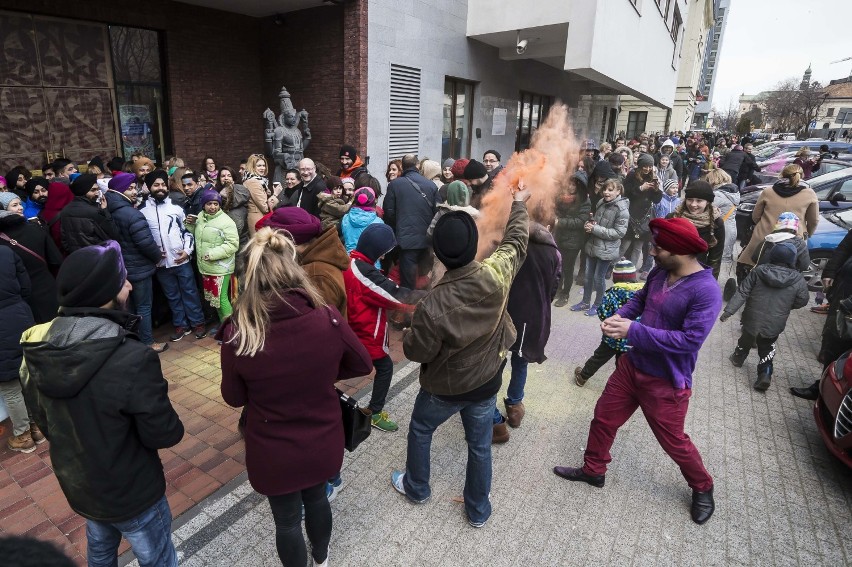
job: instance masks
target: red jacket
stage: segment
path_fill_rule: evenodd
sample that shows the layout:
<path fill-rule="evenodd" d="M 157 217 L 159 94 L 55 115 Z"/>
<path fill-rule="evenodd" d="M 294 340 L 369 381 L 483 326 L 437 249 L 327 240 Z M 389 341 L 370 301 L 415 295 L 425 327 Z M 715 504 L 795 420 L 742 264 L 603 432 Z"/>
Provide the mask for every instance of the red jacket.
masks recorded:
<path fill-rule="evenodd" d="M 343 272 L 347 299 L 347 315 L 349 324 L 361 342 L 367 349 L 373 361 L 382 358 L 388 354 L 387 329 L 387 310 L 413 311 L 415 306 L 407 304 L 414 302 L 419 295 L 411 290 L 399 286 L 380 272 L 367 257 L 357 250 L 353 250 L 350 255 L 350 269 Z"/>
<path fill-rule="evenodd" d="M 224 322 L 217 337 L 224 340 L 221 348 L 222 396 L 225 402 L 234 407 L 248 406 L 245 430 L 246 466 L 250 483 L 255 490 L 264 495 L 287 494 L 316 485 L 336 475 L 342 464 L 344 439 L 339 400 L 334 388 L 335 380 L 367 375 L 373 369 L 368 354 L 335 307 L 315 308 L 303 291 L 287 291 L 280 305 L 269 310 L 270 320 L 264 349 L 252 357 L 235 355 L 235 345 L 228 342 L 234 334 L 233 318 Z"/>

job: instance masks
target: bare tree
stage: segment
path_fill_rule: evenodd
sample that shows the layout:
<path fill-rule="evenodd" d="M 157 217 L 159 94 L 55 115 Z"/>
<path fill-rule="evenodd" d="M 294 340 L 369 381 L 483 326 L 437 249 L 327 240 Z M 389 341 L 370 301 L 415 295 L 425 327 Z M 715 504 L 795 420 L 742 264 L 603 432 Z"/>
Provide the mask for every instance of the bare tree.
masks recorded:
<path fill-rule="evenodd" d="M 820 107 L 825 101 L 828 95 L 819 82 L 814 82 L 808 85 L 802 85 L 794 78 L 789 78 L 778 83 L 774 89 L 766 94 L 762 101 L 765 107 L 765 117 L 772 123 L 776 130 L 805 134 L 811 121 L 816 118 Z"/>
<path fill-rule="evenodd" d="M 730 99 L 727 108 L 723 110 L 718 110 L 713 108 L 714 117 L 713 124 L 719 131 L 730 132 L 734 130 L 738 119 L 738 109 L 732 98 Z"/>

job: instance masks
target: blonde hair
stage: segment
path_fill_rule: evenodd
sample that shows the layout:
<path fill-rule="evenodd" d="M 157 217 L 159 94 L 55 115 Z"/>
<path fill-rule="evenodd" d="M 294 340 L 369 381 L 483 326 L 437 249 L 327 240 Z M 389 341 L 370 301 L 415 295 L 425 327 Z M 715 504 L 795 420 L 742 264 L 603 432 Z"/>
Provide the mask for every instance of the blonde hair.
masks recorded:
<path fill-rule="evenodd" d="M 599 150 L 600 154 L 605 156 L 612 152 L 612 148 L 611 144 L 607 142 L 604 142 L 600 145 Z"/>
<path fill-rule="evenodd" d="M 167 170 L 172 167 L 181 168 L 185 167 L 185 163 L 183 159 L 176 156 L 172 156 L 166 163 L 166 168 Z"/>
<path fill-rule="evenodd" d="M 710 184 L 713 189 L 715 189 L 720 186 L 732 183 L 732 177 L 722 169 L 716 168 L 707 172 L 704 176 L 704 180 Z"/>
<path fill-rule="evenodd" d="M 803 146 L 805 147 L 800 148 L 795 155 L 795 157 L 805 157 L 810 155 L 811 151 L 809 147 L 807 146 Z"/>
<path fill-rule="evenodd" d="M 788 180 L 791 187 L 794 187 L 798 186 L 804 174 L 803 169 L 797 164 L 789 164 L 783 168 L 781 174 L 781 178 L 784 178 Z"/>
<path fill-rule="evenodd" d="M 289 291 L 299 289 L 305 291 L 315 308 L 324 308 L 326 303 L 297 260 L 296 245 L 286 231 L 264 227 L 252 237 L 241 252 L 243 259 L 240 277 L 242 288 L 234 306 L 232 321 L 235 332 L 228 343 L 236 343 L 236 355 L 252 357 L 264 349 L 269 323 L 269 313 L 280 303 L 287 304 L 286 295 Z"/>
<path fill-rule="evenodd" d="M 267 170 L 267 176 L 269 173 L 269 162 L 264 155 L 260 154 L 252 154 L 247 160 L 245 170 L 247 174 L 251 174 L 260 175 L 257 171 L 257 162 L 262 161 L 266 164 Z"/>
<path fill-rule="evenodd" d="M 185 167 L 179 166 L 173 173 L 170 177 L 169 175 L 168 186 L 170 191 L 175 191 L 182 192 L 182 188 L 181 179 L 184 174 L 192 171 Z"/>

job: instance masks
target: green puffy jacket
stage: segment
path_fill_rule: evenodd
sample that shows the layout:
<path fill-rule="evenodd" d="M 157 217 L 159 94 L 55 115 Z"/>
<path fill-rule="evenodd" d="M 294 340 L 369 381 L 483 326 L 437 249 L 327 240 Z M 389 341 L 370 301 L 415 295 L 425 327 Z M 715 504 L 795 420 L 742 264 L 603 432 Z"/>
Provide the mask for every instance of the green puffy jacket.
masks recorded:
<path fill-rule="evenodd" d="M 186 226 L 194 235 L 199 272 L 204 275 L 228 275 L 234 272 L 236 253 L 239 247 L 239 234 L 235 222 L 221 209 L 212 216 L 202 210 L 195 223 Z"/>

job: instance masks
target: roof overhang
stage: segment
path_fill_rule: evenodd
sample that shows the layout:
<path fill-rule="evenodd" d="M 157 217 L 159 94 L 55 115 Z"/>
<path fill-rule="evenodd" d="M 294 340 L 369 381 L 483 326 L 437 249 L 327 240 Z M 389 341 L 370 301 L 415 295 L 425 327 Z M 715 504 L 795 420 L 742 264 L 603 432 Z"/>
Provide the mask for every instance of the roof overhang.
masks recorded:
<path fill-rule="evenodd" d="M 183 3 L 255 17 L 266 17 L 289 12 L 331 4 L 342 4 L 349 0 L 227 0 L 179 0 Z"/>

